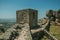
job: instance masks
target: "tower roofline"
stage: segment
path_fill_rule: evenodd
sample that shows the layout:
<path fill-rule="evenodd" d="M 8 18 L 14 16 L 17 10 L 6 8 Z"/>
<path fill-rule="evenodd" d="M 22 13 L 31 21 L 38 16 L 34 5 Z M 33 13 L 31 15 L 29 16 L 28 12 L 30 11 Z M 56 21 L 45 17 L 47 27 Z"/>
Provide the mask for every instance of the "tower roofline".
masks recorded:
<path fill-rule="evenodd" d="M 26 8 L 28 9 L 17 10 L 18 11 L 23 11 L 27 10 L 38 11 L 36 9 Z"/>

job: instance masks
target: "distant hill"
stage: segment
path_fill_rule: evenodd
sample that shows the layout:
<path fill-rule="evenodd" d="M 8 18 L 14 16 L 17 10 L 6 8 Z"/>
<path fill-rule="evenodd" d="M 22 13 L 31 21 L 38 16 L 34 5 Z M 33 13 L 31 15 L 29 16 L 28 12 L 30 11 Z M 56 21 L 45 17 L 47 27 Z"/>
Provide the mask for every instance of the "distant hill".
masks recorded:
<path fill-rule="evenodd" d="M 0 23 L 3 22 L 16 22 L 16 19 L 0 19 Z"/>

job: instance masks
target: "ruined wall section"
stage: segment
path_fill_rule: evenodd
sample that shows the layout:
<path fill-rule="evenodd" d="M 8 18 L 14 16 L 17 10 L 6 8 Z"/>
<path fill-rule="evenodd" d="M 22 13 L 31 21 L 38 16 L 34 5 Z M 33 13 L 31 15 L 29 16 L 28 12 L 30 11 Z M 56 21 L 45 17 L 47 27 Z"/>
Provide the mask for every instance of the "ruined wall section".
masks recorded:
<path fill-rule="evenodd" d="M 38 17 L 38 11 L 33 9 L 22 9 L 24 10 L 20 10 L 16 11 L 16 20 L 17 18 L 16 23 L 20 24 L 21 23 L 28 23 L 30 27 L 33 27 L 37 25 Z"/>
<path fill-rule="evenodd" d="M 16 20 L 17 18 L 16 22 L 19 23 L 29 23 L 29 10 L 19 10 L 21 11 L 16 11 Z"/>
<path fill-rule="evenodd" d="M 38 18 L 38 11 L 36 10 L 30 10 L 29 13 L 29 22 L 30 20 L 29 25 L 34 27 L 34 26 L 38 25 L 37 24 L 38 19 L 37 21 Z"/>

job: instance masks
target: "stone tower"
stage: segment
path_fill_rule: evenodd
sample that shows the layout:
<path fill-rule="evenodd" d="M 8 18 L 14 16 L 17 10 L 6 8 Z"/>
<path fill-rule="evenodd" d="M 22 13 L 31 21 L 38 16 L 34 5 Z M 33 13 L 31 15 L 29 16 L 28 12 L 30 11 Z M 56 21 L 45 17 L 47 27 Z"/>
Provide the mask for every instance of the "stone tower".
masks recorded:
<path fill-rule="evenodd" d="M 25 9 L 21 10 L 17 10 L 16 13 L 16 19 L 17 17 L 16 21 L 18 24 L 23 23 L 28 23 L 30 27 L 31 26 L 36 26 L 37 24 L 38 12 L 37 10 L 31 9 Z"/>

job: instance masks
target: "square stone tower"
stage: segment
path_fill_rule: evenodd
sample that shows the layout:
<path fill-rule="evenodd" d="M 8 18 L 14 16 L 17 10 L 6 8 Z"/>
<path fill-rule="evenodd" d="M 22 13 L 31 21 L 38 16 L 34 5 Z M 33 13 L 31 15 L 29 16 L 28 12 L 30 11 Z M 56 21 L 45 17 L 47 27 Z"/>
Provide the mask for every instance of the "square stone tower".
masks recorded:
<path fill-rule="evenodd" d="M 30 27 L 31 26 L 36 26 L 37 24 L 38 15 L 38 11 L 33 9 L 24 9 L 22 10 L 17 10 L 16 13 L 16 23 L 20 23 L 18 24 L 23 23 L 28 23 Z"/>

